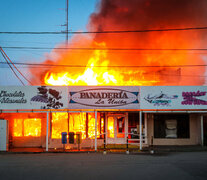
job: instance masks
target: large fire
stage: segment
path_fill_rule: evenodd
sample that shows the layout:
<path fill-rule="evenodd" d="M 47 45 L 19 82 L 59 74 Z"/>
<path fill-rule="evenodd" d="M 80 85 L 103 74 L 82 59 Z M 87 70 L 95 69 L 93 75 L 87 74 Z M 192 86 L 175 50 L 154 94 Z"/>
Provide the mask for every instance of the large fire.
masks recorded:
<path fill-rule="evenodd" d="M 74 35 L 71 39 L 68 45 L 58 45 L 62 50 L 54 49 L 48 56 L 45 64 L 53 64 L 54 66 L 38 71 L 31 70 L 34 76 L 32 81 L 38 85 L 61 85 L 65 86 L 72 85 L 94 85 L 101 86 L 108 85 L 112 86 L 147 85 L 202 85 L 205 81 L 205 64 L 203 56 L 199 52 L 183 50 L 179 52 L 173 49 L 194 49 L 206 47 L 205 35 L 205 31 L 170 31 L 156 32 L 134 33 L 104 33 L 84 34 Z M 88 30 L 93 32 L 131 30 L 156 29 L 171 29 L 191 27 L 196 27 L 206 23 L 206 11 L 207 3 L 205 0 L 195 1 L 191 0 L 181 1 L 173 0 L 169 1 L 163 0 L 145 0 L 141 1 L 135 0 L 100 0 L 97 11 L 91 15 L 87 26 Z M 52 138 L 60 138 L 62 131 L 82 132 L 82 138 L 93 138 L 95 134 L 95 126 L 94 115 L 83 113 L 72 114 L 62 113 L 53 113 L 52 118 Z M 113 119 L 109 119 L 108 127 L 107 128 L 109 137 L 114 137 L 114 132 L 115 126 Z M 98 123 L 98 134 L 102 133 L 103 121 Z M 146 51 L 134 51 L 126 50 L 122 51 L 119 49 L 149 49 Z M 110 49 L 118 49 L 116 52 Z"/>
<path fill-rule="evenodd" d="M 207 0 L 201 0 L 197 1 L 191 0 L 180 1 L 174 0 L 169 1 L 161 0 L 142 0 L 144 1 L 132 0 L 128 1 L 124 0 L 100 0 L 95 12 L 91 14 L 87 27 L 87 31 L 98 32 L 90 34 L 77 34 L 72 37 L 67 45 L 58 45 L 59 50 L 55 48 L 45 59 L 45 64 L 53 64 L 54 66 L 37 70 L 31 69 L 32 73 L 32 82 L 36 85 L 74 85 L 168 85 L 202 85 L 205 81 L 205 68 L 204 55 L 199 51 L 190 51 L 189 49 L 201 49 L 206 47 L 206 34 L 204 30 L 178 31 L 165 31 L 137 33 L 100 33 L 103 31 L 125 31 L 158 29 L 174 29 L 194 27 L 198 27 L 206 23 L 206 14 Z M 138 51 L 130 51 L 130 49 L 146 49 Z M 181 51 L 176 51 L 176 49 L 186 49 Z M 103 50 L 95 50 L 92 52 L 93 49 L 105 49 Z M 70 67 L 63 66 L 68 64 Z"/>
<path fill-rule="evenodd" d="M 61 132 L 73 132 L 76 134 L 80 133 L 81 131 L 82 137 L 80 138 L 84 139 L 89 138 L 94 139 L 95 137 L 95 118 L 93 113 L 52 113 L 52 139 L 61 139 Z M 97 132 L 99 138 L 102 130 L 103 133 L 103 121 L 98 121 L 97 124 Z"/>
<path fill-rule="evenodd" d="M 106 60 L 107 54 L 108 53 L 104 50 L 94 50 L 91 57 L 90 58 L 83 73 L 70 74 L 70 73 L 65 71 L 54 73 L 56 72 L 47 72 L 44 78 L 44 80 L 45 84 L 50 85 L 66 85 L 64 86 L 71 85 L 126 85 L 124 86 L 131 85 L 152 85 L 159 82 L 159 80 L 156 76 L 148 78 L 143 75 L 143 71 L 126 71 L 124 72 L 119 70 L 119 71 L 112 69 L 108 68 L 109 60 Z M 137 75 L 136 77 L 134 76 Z"/>
<path fill-rule="evenodd" d="M 37 118 L 28 118 L 24 119 L 23 118 L 19 119 L 14 119 L 13 132 L 13 136 L 16 137 L 28 136 L 39 137 L 41 136 L 41 119 Z"/>

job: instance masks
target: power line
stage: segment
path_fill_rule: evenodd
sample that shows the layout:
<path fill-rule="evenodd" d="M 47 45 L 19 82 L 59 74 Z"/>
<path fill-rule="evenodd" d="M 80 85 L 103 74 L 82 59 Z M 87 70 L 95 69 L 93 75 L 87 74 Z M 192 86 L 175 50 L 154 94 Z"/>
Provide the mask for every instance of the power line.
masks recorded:
<path fill-rule="evenodd" d="M 152 66 L 153 65 L 147 66 L 126 66 L 128 65 L 124 66 L 109 66 L 111 65 L 105 66 L 94 66 L 92 67 L 103 68 L 133 68 L 155 68 L 159 67 L 166 68 L 172 68 L 183 67 L 181 68 L 190 67 L 207 67 L 207 65 L 203 64 L 194 64 L 196 65 L 190 64 L 192 65 L 188 64 L 190 65 L 165 65 L 161 66 L 160 64 L 160 66 L 156 65 Z M 45 64 L 41 63 L 37 64 L 33 63 L 20 63 L 16 62 L 15 64 L 13 61 L 13 64 L 25 66 L 34 66 L 41 67 L 39 66 L 48 67 L 63 67 L 76 68 L 80 68 L 78 67 L 82 68 L 91 67 L 91 66 L 80 65 L 76 65 L 60 64 Z M 9 63 L 1 62 L 0 63 L 1 64 L 7 64 Z M 11 64 L 10 62 L 9 64 Z"/>
<path fill-rule="evenodd" d="M 107 34 L 114 33 L 112 34 L 119 33 L 138 33 L 151 32 L 155 32 L 172 31 L 180 31 L 197 30 L 206 30 L 207 28 L 207 27 L 203 26 L 205 27 L 197 27 L 181 28 L 175 28 L 159 29 L 152 29 L 136 30 L 119 30 L 103 31 L 84 31 L 82 32 L 78 31 L 74 31 L 52 32 L 17 32 L 1 31 L 0 34 L 98 34 L 96 33 L 101 34 L 109 33 Z"/>
<path fill-rule="evenodd" d="M 109 51 L 107 50 L 116 51 L 207 51 L 207 49 L 205 48 L 83 48 L 79 47 L 75 48 L 65 47 L 56 48 L 48 47 L 31 47 L 15 46 L 6 46 L 1 48 L 8 49 L 33 49 L 33 50 L 37 49 L 37 50 L 41 49 L 48 50 L 52 49 L 61 50 L 85 50 L 89 51 L 100 50 Z"/>
<path fill-rule="evenodd" d="M 166 76 L 170 76 L 177 77 L 175 76 L 182 77 L 191 77 L 202 78 L 206 78 L 207 76 L 201 75 L 189 75 L 181 74 L 183 75 L 173 74 L 165 74 L 167 73 L 163 74 L 163 73 L 159 75 Z M 153 74 L 158 72 L 152 72 L 152 74 L 146 74 L 143 76 L 150 76 L 155 75 Z M 36 67 L 31 67 L 34 68 L 49 68 L 47 67 L 42 67 L 34 66 Z M 10 68 L 8 67 L 0 67 L 1 68 Z M 29 68 L 27 67 L 19 67 L 22 68 Z M 190 65 L 190 67 L 191 67 L 196 65 Z M 81 66 L 85 68 L 86 67 L 88 66 Z M 1 64 L 7 64 L 5 63 L 0 63 Z M 125 68 L 125 66 L 123 66 L 121 67 Z M 151 67 L 156 67 L 157 66 L 153 66 Z M 142 67 L 144 66 L 140 66 L 138 67 Z M 151 66 L 148 66 L 146 67 L 150 67 Z M 207 65 L 204 65 L 205 66 L 207 66 Z M 36 63 L 35 65 L 37 65 Z M 202 65 L 200 65 L 202 66 L 204 66 Z M 97 67 L 96 65 L 95 67 Z M 102 65 L 101 67 L 103 67 Z"/>
<path fill-rule="evenodd" d="M 1 50 L 0 48 L 0 51 L 3 57 L 7 63 L 14 74 L 19 80 L 22 84 L 23 85 L 25 86 L 24 82 L 23 82 L 14 70 L 10 64 L 12 64 L 8 62 L 5 56 L 5 55 Z"/>
<path fill-rule="evenodd" d="M 2 48 L 1 46 L 0 49 L 0 50 L 3 56 L 7 63 L 15 74 L 16 76 L 16 74 L 13 69 L 10 65 L 10 64 L 13 65 L 13 66 L 20 75 L 28 82 L 32 85 L 31 81 L 28 80 L 21 72 L 10 59 L 7 55 Z M 23 84 L 24 86 L 24 83 L 20 80 Z M 7 60 L 8 58 L 9 62 Z M 18 79 L 20 79 L 19 76 Z"/>

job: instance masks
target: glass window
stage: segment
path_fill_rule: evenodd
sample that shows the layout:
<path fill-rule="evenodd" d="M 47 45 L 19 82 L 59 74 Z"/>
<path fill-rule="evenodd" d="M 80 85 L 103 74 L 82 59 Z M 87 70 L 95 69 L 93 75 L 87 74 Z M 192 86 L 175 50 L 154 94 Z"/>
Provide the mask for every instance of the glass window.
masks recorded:
<path fill-rule="evenodd" d="M 128 127 L 129 139 L 138 139 L 139 137 L 139 130 L 140 132 L 139 123 L 139 116 L 140 116 L 139 112 L 137 113 L 130 112 L 128 116 Z M 143 130 L 145 130 L 145 126 L 144 113 L 142 115 L 142 132 L 144 136 L 145 131 Z"/>
<path fill-rule="evenodd" d="M 33 118 L 31 119 L 24 119 L 24 136 L 29 136 L 40 137 L 41 135 L 41 119 Z"/>
<path fill-rule="evenodd" d="M 114 117 L 108 117 L 108 123 L 107 127 L 108 125 L 107 129 L 107 133 L 109 138 L 114 138 Z"/>
<path fill-rule="evenodd" d="M 154 137 L 157 138 L 188 138 L 190 137 L 189 132 L 189 115 L 181 114 L 155 114 L 154 117 Z"/>
<path fill-rule="evenodd" d="M 68 113 L 52 113 L 52 121 L 51 119 L 52 125 L 52 138 L 55 139 L 61 139 L 61 133 L 64 132 L 68 132 Z"/>
<path fill-rule="evenodd" d="M 23 126 L 23 122 L 22 124 L 23 120 L 24 119 L 14 119 L 13 132 L 13 136 L 15 137 L 19 137 L 23 136 L 23 130 L 22 132 Z"/>
<path fill-rule="evenodd" d="M 69 132 L 74 132 L 76 134 L 77 132 L 81 132 L 82 136 L 82 139 L 85 139 L 86 137 L 86 113 L 70 113 L 69 116 Z"/>
<path fill-rule="evenodd" d="M 13 133 L 14 137 L 30 136 L 35 137 L 40 137 L 41 135 L 41 119 L 37 118 L 29 118 L 25 119 L 14 119 Z"/>
<path fill-rule="evenodd" d="M 124 138 L 125 136 L 125 117 L 117 117 L 117 137 L 120 138 Z"/>
<path fill-rule="evenodd" d="M 52 125 L 52 138 L 55 139 L 61 139 L 61 132 L 74 132 L 75 134 L 80 133 L 82 134 L 82 139 L 91 138 L 95 138 L 95 114 L 93 113 L 69 113 L 69 116 L 68 113 L 52 113 L 52 121 L 51 119 Z M 98 114 L 97 129 L 97 137 L 100 137 L 101 123 L 99 115 Z"/>

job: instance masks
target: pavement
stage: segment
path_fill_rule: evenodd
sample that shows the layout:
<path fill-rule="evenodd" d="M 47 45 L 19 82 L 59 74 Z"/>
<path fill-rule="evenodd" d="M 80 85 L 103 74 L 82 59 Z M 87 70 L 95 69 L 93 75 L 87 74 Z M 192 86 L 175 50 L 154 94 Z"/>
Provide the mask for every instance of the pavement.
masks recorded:
<path fill-rule="evenodd" d="M 137 179 L 170 180 L 179 179 L 186 180 L 207 180 L 207 154 L 206 150 L 201 152 L 168 152 L 160 154 L 135 154 L 131 153 L 128 155 L 125 153 L 108 153 L 105 155 L 102 153 L 51 153 L 21 154 L 0 154 L 0 180 L 74 180 L 117 180 L 133 180 Z"/>
<path fill-rule="evenodd" d="M 207 153 L 207 146 L 202 146 L 198 145 L 200 146 L 160 146 L 146 147 L 141 151 L 140 152 L 139 147 L 135 148 L 129 148 L 129 152 L 133 154 L 135 154 L 139 153 L 144 154 L 142 153 L 149 154 L 153 149 L 153 152 L 159 154 L 159 153 L 176 152 L 197 152 L 206 151 Z M 45 148 L 13 148 L 6 152 L 1 152 L 0 150 L 0 154 L 3 153 L 15 154 L 20 153 L 43 153 L 89 153 L 95 152 L 95 150 L 93 149 L 79 149 L 81 150 L 75 149 L 72 150 L 68 149 L 50 149 L 48 150 L 50 151 L 46 152 Z M 107 148 L 106 151 L 108 153 L 126 153 L 127 149 L 125 148 Z M 97 152 L 101 152 L 101 154 L 104 150 L 103 148 L 99 148 Z"/>

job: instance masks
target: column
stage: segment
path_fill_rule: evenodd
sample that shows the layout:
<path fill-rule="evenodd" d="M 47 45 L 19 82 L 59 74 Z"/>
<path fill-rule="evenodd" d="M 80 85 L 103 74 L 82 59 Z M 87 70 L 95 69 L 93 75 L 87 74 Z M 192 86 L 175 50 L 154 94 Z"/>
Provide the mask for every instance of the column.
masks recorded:
<path fill-rule="evenodd" d="M 47 112 L 47 123 L 46 127 L 47 125 L 46 130 L 46 151 L 48 151 L 48 136 L 49 122 L 49 112 Z"/>
<path fill-rule="evenodd" d="M 142 111 L 140 111 L 139 124 L 139 128 L 140 128 L 139 132 L 140 140 L 140 150 L 142 150 Z"/>
<path fill-rule="evenodd" d="M 95 111 L 95 151 L 97 151 L 97 111 Z"/>
<path fill-rule="evenodd" d="M 204 143 L 204 138 L 203 125 L 203 115 L 201 115 L 201 144 L 203 147 Z"/>

